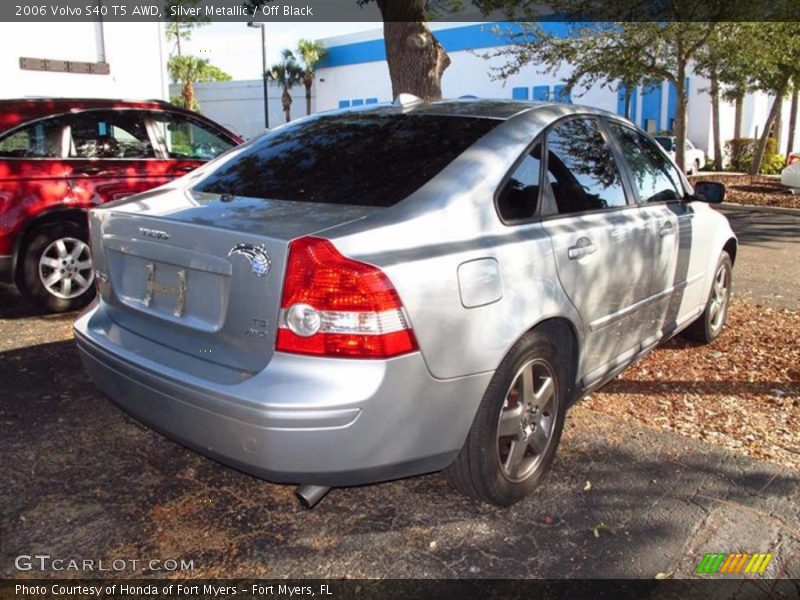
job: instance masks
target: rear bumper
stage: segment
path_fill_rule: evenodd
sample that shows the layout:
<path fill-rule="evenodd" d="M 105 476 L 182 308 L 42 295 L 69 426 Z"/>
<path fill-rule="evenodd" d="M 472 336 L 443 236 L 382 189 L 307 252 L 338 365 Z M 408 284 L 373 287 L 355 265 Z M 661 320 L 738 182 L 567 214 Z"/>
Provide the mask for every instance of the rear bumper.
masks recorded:
<path fill-rule="evenodd" d="M 444 381 L 432 378 L 418 352 L 383 362 L 325 359 L 276 353 L 264 371 L 233 384 L 201 377 L 197 368 L 177 370 L 171 366 L 192 361 L 204 362 L 121 330 L 106 317 L 101 304 L 96 304 L 75 322 L 76 341 L 89 377 L 112 401 L 136 419 L 200 453 L 244 471 L 274 482 L 339 486 L 365 484 L 439 470 L 451 463 L 462 446 L 492 373 L 486 373 Z M 210 371 L 224 369 L 207 363 Z"/>
<path fill-rule="evenodd" d="M 13 283 L 13 256 L 0 255 L 0 283 Z"/>

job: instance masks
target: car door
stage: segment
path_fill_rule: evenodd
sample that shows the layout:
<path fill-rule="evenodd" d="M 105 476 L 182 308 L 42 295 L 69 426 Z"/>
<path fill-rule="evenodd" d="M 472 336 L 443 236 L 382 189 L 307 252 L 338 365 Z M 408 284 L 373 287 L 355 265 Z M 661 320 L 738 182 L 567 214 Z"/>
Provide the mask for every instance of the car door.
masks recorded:
<path fill-rule="evenodd" d="M 217 130 L 208 123 L 185 114 L 171 111 L 153 111 L 148 114 L 148 121 L 157 146 L 163 156 L 167 160 L 166 171 L 170 177 L 180 177 L 218 156 L 236 145 L 229 135 Z"/>
<path fill-rule="evenodd" d="M 170 181 L 169 164 L 157 156 L 142 111 L 133 109 L 91 110 L 75 113 L 67 117 L 69 148 L 66 162 L 71 195 L 74 203 L 86 206 L 96 205 L 130 196 L 150 189 Z"/>
<path fill-rule="evenodd" d="M 698 259 L 706 242 L 698 229 L 694 207 L 686 201 L 681 177 L 673 163 L 665 156 L 659 145 L 642 133 L 620 122 L 610 120 L 608 127 L 630 173 L 630 179 L 636 199 L 650 223 L 650 243 L 652 274 L 647 313 L 652 324 L 649 341 L 657 340 L 675 330 L 701 302 L 704 268 L 703 261 Z"/>
<path fill-rule="evenodd" d="M 0 136 L 0 257 L 4 257 L 8 263 L 14 250 L 16 237 L 30 217 L 61 203 L 69 195 L 64 162 L 64 120 L 58 117 L 41 119 L 21 126 Z"/>
<path fill-rule="evenodd" d="M 649 223 L 635 204 L 628 200 L 630 192 L 599 120 L 592 116 L 565 119 L 553 126 L 546 134 L 546 175 L 543 181 L 543 226 L 551 238 L 556 266 L 563 289 L 582 317 L 585 335 L 582 356 L 582 373 L 585 385 L 590 385 L 634 356 L 646 329 L 640 308 L 652 286 L 649 243 Z"/>

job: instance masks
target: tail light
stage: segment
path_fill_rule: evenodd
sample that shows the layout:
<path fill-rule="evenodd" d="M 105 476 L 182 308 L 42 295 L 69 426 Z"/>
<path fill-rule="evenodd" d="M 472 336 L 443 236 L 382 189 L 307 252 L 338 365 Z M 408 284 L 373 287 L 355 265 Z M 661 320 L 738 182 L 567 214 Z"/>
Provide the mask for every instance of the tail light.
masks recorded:
<path fill-rule="evenodd" d="M 417 344 L 400 298 L 390 281 L 378 267 L 344 257 L 330 241 L 312 237 L 303 237 L 290 244 L 281 305 L 276 350 L 285 352 L 336 357 L 365 358 L 388 358 L 417 350 Z"/>
<path fill-rule="evenodd" d="M 800 154 L 796 153 L 793 153 L 789 155 L 787 166 L 789 166 L 797 162 L 800 162 Z"/>

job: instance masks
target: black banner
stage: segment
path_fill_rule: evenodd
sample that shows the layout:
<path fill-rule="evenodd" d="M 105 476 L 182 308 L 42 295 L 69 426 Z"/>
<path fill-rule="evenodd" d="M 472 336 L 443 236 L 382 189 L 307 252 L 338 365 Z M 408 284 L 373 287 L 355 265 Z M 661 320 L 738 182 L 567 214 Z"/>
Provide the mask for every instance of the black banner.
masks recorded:
<path fill-rule="evenodd" d="M 745 600 L 761 598 L 782 599 L 797 599 L 800 582 L 791 580 L 702 578 L 687 580 L 370 580 L 189 580 L 185 579 L 133 580 L 114 579 L 4 580 L 0 584 L 0 597 L 6 600 L 80 600 L 93 598 L 114 599 L 185 600 L 217 600 L 235 597 L 244 600 L 308 600 L 366 600 L 377 598 L 382 600 L 445 599 L 461 600 L 478 599 L 561 600 L 606 599 L 621 600 L 646 598 L 683 600 L 698 599 L 702 600 L 735 598 Z"/>
<path fill-rule="evenodd" d="M 201 21 L 212 22 L 239 21 L 280 22 L 338 22 L 351 21 L 378 22 L 393 17 L 381 14 L 375 0 L 4 0 L 0 5 L 0 21 L 11 22 L 49 21 L 54 22 L 107 21 L 135 22 L 154 21 Z M 560 21 L 796 21 L 800 16 L 800 0 L 752 0 L 748 2 L 732 2 L 728 0 L 617 0 L 611 3 L 604 0 L 555 0 L 540 2 L 529 0 L 427 0 L 426 17 L 431 21 L 487 22 L 501 20 Z M 393 9 L 392 14 L 406 14 Z M 399 3 L 411 0 L 391 0 Z"/>

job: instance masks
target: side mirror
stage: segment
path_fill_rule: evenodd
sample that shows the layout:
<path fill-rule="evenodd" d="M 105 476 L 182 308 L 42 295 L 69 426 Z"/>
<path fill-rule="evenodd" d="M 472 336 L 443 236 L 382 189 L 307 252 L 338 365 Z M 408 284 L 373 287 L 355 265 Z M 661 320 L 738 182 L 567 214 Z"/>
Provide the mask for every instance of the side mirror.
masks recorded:
<path fill-rule="evenodd" d="M 699 181 L 694 184 L 695 194 L 696 199 L 708 203 L 721 203 L 724 201 L 726 190 L 726 186 L 722 183 L 710 181 Z"/>

